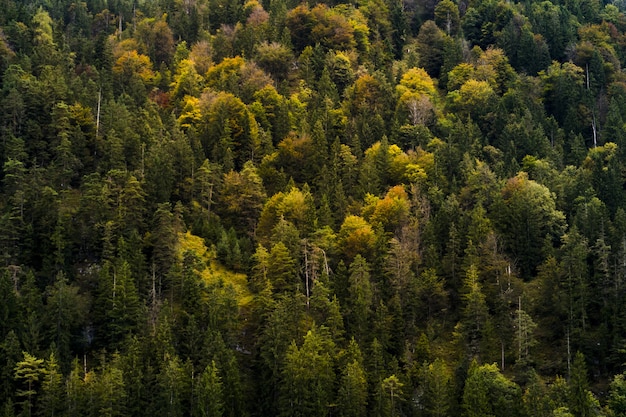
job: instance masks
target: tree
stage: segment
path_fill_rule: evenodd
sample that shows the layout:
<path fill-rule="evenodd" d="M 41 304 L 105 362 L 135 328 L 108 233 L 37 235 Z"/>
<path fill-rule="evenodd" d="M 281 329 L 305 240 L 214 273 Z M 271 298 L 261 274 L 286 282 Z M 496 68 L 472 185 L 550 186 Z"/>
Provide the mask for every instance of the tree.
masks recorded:
<path fill-rule="evenodd" d="M 286 79 L 294 60 L 293 54 L 289 48 L 277 42 L 264 42 L 256 46 L 256 61 L 259 66 L 273 76 L 275 80 L 279 83 Z"/>
<path fill-rule="evenodd" d="M 536 345 L 537 342 L 533 334 L 537 326 L 528 313 L 522 309 L 521 302 L 521 296 L 520 298 L 520 304 L 517 309 L 514 324 L 516 328 L 515 335 L 515 339 L 518 349 L 518 365 L 523 365 L 528 363 L 530 359 L 529 351 L 532 346 Z"/>
<path fill-rule="evenodd" d="M 462 405 L 464 411 L 464 415 L 468 417 L 482 417 L 491 416 L 496 417 L 515 416 L 519 416 L 523 415 L 521 396 L 521 391 L 518 385 L 509 380 L 499 372 L 495 364 L 489 365 L 478 365 L 474 360 L 470 367 L 463 392 Z"/>
<path fill-rule="evenodd" d="M 398 378 L 396 375 L 391 375 L 382 381 L 381 387 L 386 396 L 388 403 L 389 416 L 393 417 L 396 416 L 396 407 L 398 407 L 398 402 L 402 400 L 403 395 L 403 391 L 402 389 L 404 385 Z"/>
<path fill-rule="evenodd" d="M 102 270 L 97 293 L 98 297 L 95 302 L 94 310 L 98 312 L 98 316 L 94 317 L 96 326 L 95 333 L 99 344 L 112 350 L 118 349 L 125 343 L 127 338 L 135 333 L 140 322 L 143 310 L 140 305 L 140 301 L 131 272 L 130 265 L 125 261 L 119 261 L 114 263 L 106 262 Z"/>
<path fill-rule="evenodd" d="M 569 408 L 575 416 L 587 417 L 599 415 L 599 404 L 597 400 L 589 389 L 588 382 L 587 369 L 584 355 L 578 351 L 575 356 L 571 369 L 570 380 L 568 384 L 568 400 Z"/>
<path fill-rule="evenodd" d="M 444 37 L 445 35 L 435 22 L 430 20 L 426 21 L 421 27 L 417 39 L 420 66 L 424 68 L 429 75 L 434 78 L 438 78 L 440 73 L 443 62 Z"/>
<path fill-rule="evenodd" d="M 494 213 L 494 223 L 505 240 L 507 249 L 518 259 L 518 263 L 522 276 L 527 278 L 534 274 L 542 258 L 542 247 L 546 237 L 553 240 L 562 234 L 565 219 L 562 212 L 556 209 L 555 197 L 548 188 L 528 178 L 526 173 L 522 172 L 508 180 L 502 189 L 500 197 L 493 205 Z"/>
<path fill-rule="evenodd" d="M 48 325 L 50 341 L 53 342 L 58 354 L 62 367 L 69 367 L 71 359 L 73 347 L 77 336 L 86 317 L 86 313 L 88 309 L 87 299 L 83 294 L 79 293 L 79 288 L 75 285 L 69 283 L 64 273 L 59 272 L 53 285 L 48 288 L 48 296 L 46 300 L 46 310 L 45 321 Z"/>
<path fill-rule="evenodd" d="M 292 127 L 292 117 L 289 110 L 289 102 L 286 98 L 279 94 L 277 90 L 271 85 L 267 85 L 254 93 L 255 102 L 251 107 L 257 121 L 262 127 L 271 133 L 272 145 L 278 145 L 281 141 L 287 137 Z M 254 106 L 257 102 L 262 107 L 262 111 L 256 111 Z"/>
<path fill-rule="evenodd" d="M 41 386 L 41 394 L 38 403 L 38 416 L 53 417 L 58 415 L 65 411 L 65 392 L 63 384 L 64 380 L 54 353 L 53 351 L 47 360 L 46 359 L 43 380 Z"/>
<path fill-rule="evenodd" d="M 314 328 L 308 331 L 300 348 L 293 341 L 287 351 L 282 372 L 281 395 L 281 416 L 324 416 L 328 415 L 333 393 L 333 385 L 335 381 L 334 367 L 332 354 L 335 348 L 334 344 L 324 328 Z"/>
<path fill-rule="evenodd" d="M 439 28 L 443 30 L 449 36 L 457 36 L 460 26 L 459 10 L 457 5 L 450 0 L 443 0 L 438 3 L 434 10 L 435 18 L 435 22 Z"/>
<path fill-rule="evenodd" d="M 202 123 L 200 127 L 201 138 L 206 154 L 213 160 L 223 161 L 226 172 L 234 169 L 241 170 L 247 161 L 253 160 L 258 147 L 258 133 L 257 124 L 252 114 L 240 98 L 231 93 L 222 91 L 217 93 L 207 89 L 201 97 L 200 107 L 202 114 Z"/>
<path fill-rule="evenodd" d="M 125 92 L 132 96 L 138 104 L 143 103 L 147 96 L 146 87 L 152 85 L 155 79 L 155 74 L 152 68 L 152 62 L 148 56 L 138 53 L 135 49 L 122 54 L 116 60 L 112 70 L 117 82 L 117 87 L 121 92 Z"/>
<path fill-rule="evenodd" d="M 193 60 L 185 59 L 178 63 L 171 87 L 172 87 L 171 97 L 175 100 L 181 100 L 186 96 L 193 96 L 197 97 L 200 93 L 203 79 L 196 69 Z"/>
<path fill-rule="evenodd" d="M 272 285 L 272 288 L 277 292 L 292 292 L 295 290 L 299 289 L 299 277 L 295 261 L 291 256 L 287 248 L 283 242 L 279 242 L 272 246 L 269 256 L 269 260 L 267 268 L 267 276 Z"/>
<path fill-rule="evenodd" d="M 584 70 L 571 62 L 560 64 L 555 61 L 549 66 L 547 70 L 539 72 L 539 76 L 542 81 L 544 88 L 545 107 L 548 113 L 552 115 L 566 131 L 572 131 L 577 132 L 581 130 L 580 120 L 578 122 L 578 105 L 583 94 L 584 80 Z"/>
<path fill-rule="evenodd" d="M 186 387 L 185 368 L 178 356 L 166 354 L 162 359 L 160 372 L 157 376 L 157 392 L 155 392 L 156 399 L 153 404 L 153 412 L 169 417 L 179 417 L 183 415 L 183 402 L 186 397 Z"/>
<path fill-rule="evenodd" d="M 192 416 L 197 417 L 221 417 L 223 414 L 222 381 L 218 374 L 218 370 L 214 360 L 205 368 L 194 388 L 194 408 L 192 412 Z"/>
<path fill-rule="evenodd" d="M 469 79 L 457 90 L 450 92 L 447 97 L 451 108 L 462 116 L 471 118 L 478 121 L 481 117 L 487 114 L 491 110 L 496 98 L 495 92 L 492 86 L 486 81 L 481 81 L 473 79 Z"/>
<path fill-rule="evenodd" d="M 626 415 L 626 383 L 624 379 L 624 374 L 616 374 L 611 382 L 610 387 L 609 396 L 607 402 L 608 407 L 611 411 L 617 417 L 622 417 Z"/>
<path fill-rule="evenodd" d="M 19 397 L 25 397 L 23 403 L 23 412 L 29 417 L 31 417 L 34 404 L 34 397 L 37 395 L 39 387 L 37 383 L 39 382 L 45 371 L 43 365 L 44 359 L 38 359 L 27 352 L 23 352 L 24 359 L 16 364 L 14 378 L 18 381 L 26 385 L 26 389 L 21 389 L 16 392 Z"/>
<path fill-rule="evenodd" d="M 486 325 L 489 318 L 487 305 L 478 278 L 478 273 L 475 266 L 471 265 L 468 270 L 464 282 L 464 292 L 463 297 L 465 304 L 463 311 L 463 319 L 456 327 L 460 327 L 461 333 L 470 357 L 480 356 L 481 348 L 481 344 L 484 338 Z"/>
<path fill-rule="evenodd" d="M 99 372 L 93 374 L 93 378 L 86 377 L 87 382 L 92 386 L 93 403 L 90 405 L 90 409 L 97 412 L 99 416 L 108 417 L 122 417 L 126 415 L 126 410 L 127 394 L 124 382 L 123 372 L 120 366 L 120 358 L 118 354 L 115 354 L 109 363 L 103 357 Z"/>
<path fill-rule="evenodd" d="M 348 326 L 356 336 L 359 341 L 363 342 L 367 334 L 367 329 L 372 315 L 373 291 L 368 262 L 358 253 L 350 265 L 349 285 L 348 290 L 350 296 L 347 302 L 349 312 L 348 317 Z"/>
<path fill-rule="evenodd" d="M 548 417 L 552 415 L 552 408 L 548 394 L 548 392 L 544 382 L 534 369 L 529 370 L 528 382 L 523 397 L 524 404 L 527 415 L 539 417 Z"/>
<path fill-rule="evenodd" d="M 337 401 L 337 406 L 340 417 L 357 417 L 366 415 L 367 397 L 367 382 L 365 373 L 360 362 L 355 360 L 346 365 L 341 376 Z"/>
<path fill-rule="evenodd" d="M 423 384 L 423 408 L 426 416 L 431 417 L 441 417 L 448 416 L 453 407 L 452 386 L 452 376 L 450 371 L 444 360 L 440 359 L 436 359 L 433 363 L 428 364 L 424 364 L 420 374 L 420 379 Z"/>
<path fill-rule="evenodd" d="M 353 260 L 357 255 L 368 256 L 374 245 L 375 241 L 374 231 L 371 226 L 366 220 L 359 216 L 350 215 L 346 217 L 341 227 L 338 235 L 339 243 L 339 247 L 343 248 L 343 252 L 348 260 Z"/>
<path fill-rule="evenodd" d="M 223 213 L 232 224 L 246 230 L 249 235 L 254 236 L 255 232 L 255 227 L 258 218 L 261 214 L 266 197 L 266 192 L 261 178 L 258 173 L 257 169 L 252 162 L 245 163 L 241 172 L 231 171 L 224 174 L 222 186 L 218 200 L 222 203 Z"/>

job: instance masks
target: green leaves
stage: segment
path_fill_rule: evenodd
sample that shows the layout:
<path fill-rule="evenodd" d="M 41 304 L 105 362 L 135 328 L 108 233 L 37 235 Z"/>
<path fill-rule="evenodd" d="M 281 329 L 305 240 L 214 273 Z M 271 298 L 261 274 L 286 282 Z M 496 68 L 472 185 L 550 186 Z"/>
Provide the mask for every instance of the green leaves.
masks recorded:
<path fill-rule="evenodd" d="M 511 254 L 519 259 L 519 265 L 522 275 L 527 279 L 534 273 L 542 258 L 542 247 L 536 242 L 543 242 L 546 237 L 552 242 L 558 238 L 563 231 L 565 220 L 563 213 L 556 209 L 555 197 L 548 188 L 528 178 L 527 173 L 521 172 L 516 177 L 509 179 L 501 191 L 500 198 L 493 204 L 493 219 L 497 229 L 505 239 L 507 247 Z"/>
<path fill-rule="evenodd" d="M 286 353 L 285 362 L 282 374 L 281 392 L 282 416 L 327 416 L 333 395 L 332 387 L 335 379 L 334 366 L 332 356 L 335 346 L 324 328 L 314 328 L 307 333 L 300 348 L 293 341 Z"/>
<path fill-rule="evenodd" d="M 489 365 L 479 365 L 474 361 L 471 365 L 465 385 L 463 393 L 462 406 L 466 417 L 512 417 L 524 415 L 521 405 L 521 391 L 518 385 L 509 380 L 499 372 L 495 364 Z"/>

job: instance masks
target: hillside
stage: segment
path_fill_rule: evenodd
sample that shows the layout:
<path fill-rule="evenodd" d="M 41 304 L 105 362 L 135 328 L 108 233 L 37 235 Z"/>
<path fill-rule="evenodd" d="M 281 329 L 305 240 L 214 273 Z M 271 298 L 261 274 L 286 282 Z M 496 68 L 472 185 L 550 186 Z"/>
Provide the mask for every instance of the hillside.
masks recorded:
<path fill-rule="evenodd" d="M 303 3 L 293 0 L 0 0 L 0 416 L 258 416 L 575 417 L 626 416 L 626 71 L 626 3 L 591 0 L 520 1 L 488 0 L 361 0 L 353 2 Z"/>

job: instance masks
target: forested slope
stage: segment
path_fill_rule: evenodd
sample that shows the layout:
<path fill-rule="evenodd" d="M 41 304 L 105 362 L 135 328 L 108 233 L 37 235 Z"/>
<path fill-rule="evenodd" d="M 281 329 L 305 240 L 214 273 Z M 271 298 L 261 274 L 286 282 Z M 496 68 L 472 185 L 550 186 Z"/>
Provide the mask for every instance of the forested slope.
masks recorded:
<path fill-rule="evenodd" d="M 607 4 L 594 0 L 533 1 L 475 0 L 365 0 L 352 2 L 300 3 L 296 0 L 121 0 L 0 0 L 0 416 L 576 416 L 626 416 L 626 169 L 626 17 L 622 0 Z"/>

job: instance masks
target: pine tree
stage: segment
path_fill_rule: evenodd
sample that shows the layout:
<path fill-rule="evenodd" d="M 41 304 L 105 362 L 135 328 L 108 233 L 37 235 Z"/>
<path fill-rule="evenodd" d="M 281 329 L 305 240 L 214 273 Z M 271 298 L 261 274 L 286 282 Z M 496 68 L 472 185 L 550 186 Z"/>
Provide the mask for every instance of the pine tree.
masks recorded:
<path fill-rule="evenodd" d="M 307 333 L 300 349 L 293 341 L 288 349 L 285 357 L 285 361 L 282 373 L 283 377 L 281 388 L 281 416 L 316 416 L 320 417 L 328 415 L 333 393 L 333 385 L 335 381 L 333 358 L 333 353 L 335 346 L 324 328 L 314 328 Z"/>
<path fill-rule="evenodd" d="M 337 408 L 340 417 L 357 417 L 366 415 L 367 397 L 367 382 L 364 370 L 361 364 L 358 360 L 354 360 L 346 365 L 340 380 L 337 402 Z"/>
<path fill-rule="evenodd" d="M 598 401 L 589 389 L 589 385 L 587 373 L 587 368 L 584 355 L 580 352 L 577 352 L 572 363 L 570 378 L 568 385 L 568 402 L 570 411 L 576 416 L 587 417 L 598 415 L 599 407 Z"/>
<path fill-rule="evenodd" d="M 14 376 L 15 380 L 20 382 L 25 388 L 17 391 L 17 396 L 24 397 L 22 404 L 24 414 L 29 417 L 33 416 L 33 410 L 35 397 L 38 393 L 39 389 L 39 385 L 38 383 L 44 374 L 45 370 L 43 366 L 44 359 L 38 359 L 27 352 L 23 352 L 24 357 L 22 361 L 18 362 L 15 367 L 15 372 Z"/>
<path fill-rule="evenodd" d="M 53 351 L 45 363 L 45 371 L 42 383 L 42 392 L 39 399 L 37 407 L 38 410 L 37 415 L 43 417 L 52 417 L 60 415 L 65 411 L 65 391 L 63 385 L 63 375 L 61 374 L 59 365 Z"/>
<path fill-rule="evenodd" d="M 194 388 L 194 406 L 192 414 L 193 417 L 221 417 L 223 414 L 223 401 L 222 384 L 221 379 L 218 374 L 218 370 L 214 361 L 212 361 L 199 376 Z"/>

